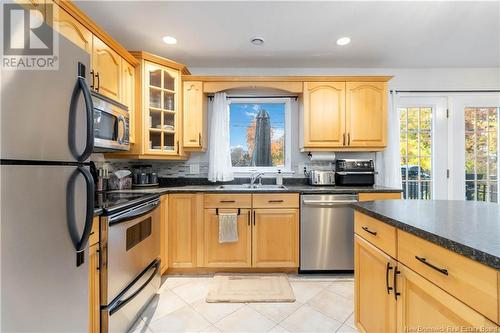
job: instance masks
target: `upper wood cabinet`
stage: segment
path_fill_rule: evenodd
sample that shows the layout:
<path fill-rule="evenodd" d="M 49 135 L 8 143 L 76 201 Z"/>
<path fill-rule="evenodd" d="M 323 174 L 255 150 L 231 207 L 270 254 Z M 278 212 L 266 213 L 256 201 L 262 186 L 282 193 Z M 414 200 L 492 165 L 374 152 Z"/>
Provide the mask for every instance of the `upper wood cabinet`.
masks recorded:
<path fill-rule="evenodd" d="M 400 264 L 398 267 L 398 281 L 397 285 L 400 296 L 397 302 L 397 314 L 398 332 L 408 332 L 410 329 L 418 327 L 423 328 L 435 328 L 435 333 L 441 328 L 464 328 L 468 331 L 473 332 L 473 329 L 480 329 L 485 332 L 495 332 L 499 327 L 477 312 L 426 279 L 405 266 Z"/>
<path fill-rule="evenodd" d="M 347 82 L 346 87 L 346 119 L 347 145 L 350 147 L 361 147 L 382 148 L 386 146 L 387 118 L 387 82 Z"/>
<path fill-rule="evenodd" d="M 94 88 L 96 91 L 112 99 L 119 101 L 121 96 L 120 93 L 121 65 L 121 59 L 119 55 L 101 40 L 95 36 L 93 36 L 93 43 L 92 60 Z"/>
<path fill-rule="evenodd" d="M 254 267 L 289 267 L 291 268 L 298 267 L 299 255 L 299 209 L 278 209 L 255 209 L 253 215 L 253 231 L 252 240 L 253 244 L 252 248 L 253 252 L 252 259 L 252 263 Z"/>
<path fill-rule="evenodd" d="M 396 261 L 386 254 L 360 237 L 355 234 L 355 265 L 354 269 L 355 275 L 355 322 L 358 329 L 362 332 L 375 332 L 386 333 L 395 332 L 396 328 L 396 300 L 394 296 L 393 283 L 391 278 L 396 267 Z"/>
<path fill-rule="evenodd" d="M 183 84 L 183 125 L 183 145 L 186 150 L 195 151 L 205 151 L 207 147 L 207 116 L 206 99 L 203 93 L 203 82 L 199 81 L 185 81 Z"/>
<path fill-rule="evenodd" d="M 252 250 L 251 249 L 252 241 L 250 209 L 238 209 L 239 214 L 237 218 L 237 223 L 238 241 L 229 243 L 219 243 L 219 215 L 217 215 L 216 209 L 205 209 L 204 220 L 204 267 L 251 267 L 252 262 L 251 257 Z M 220 211 L 236 211 L 233 209 L 220 209 Z"/>
<path fill-rule="evenodd" d="M 344 145 L 343 138 L 345 134 L 345 82 L 304 82 L 304 93 L 303 97 L 304 109 L 304 148 L 319 147 L 341 147 Z"/>
<path fill-rule="evenodd" d="M 300 129 L 302 138 L 301 145 L 301 151 L 307 151 L 321 150 L 328 151 L 357 151 L 368 150 L 372 151 L 381 150 L 386 146 L 387 116 L 387 82 L 304 82 L 303 97 L 303 109 L 301 113 L 301 121 L 303 125 Z"/>
<path fill-rule="evenodd" d="M 202 231 L 203 219 L 203 196 L 199 194 L 170 194 L 168 200 L 168 249 L 169 267 L 174 268 L 190 268 L 197 267 L 198 263 L 198 258 L 197 251 L 203 249 L 203 243 L 198 241 L 203 239 Z M 201 237 L 197 237 L 199 233 Z"/>
<path fill-rule="evenodd" d="M 130 121 L 129 126 L 129 139 L 130 143 L 135 143 L 135 121 L 133 121 L 135 116 L 135 70 L 134 66 L 130 65 L 125 59 L 121 59 L 121 101 L 124 105 L 128 107 L 129 117 Z"/>
<path fill-rule="evenodd" d="M 87 52 L 87 53 L 92 54 L 92 48 L 93 36 L 91 31 L 86 28 L 79 22 L 64 10 L 55 7 L 54 12 L 54 27 L 59 33 L 79 47 Z M 90 71 L 92 67 L 88 70 Z"/>

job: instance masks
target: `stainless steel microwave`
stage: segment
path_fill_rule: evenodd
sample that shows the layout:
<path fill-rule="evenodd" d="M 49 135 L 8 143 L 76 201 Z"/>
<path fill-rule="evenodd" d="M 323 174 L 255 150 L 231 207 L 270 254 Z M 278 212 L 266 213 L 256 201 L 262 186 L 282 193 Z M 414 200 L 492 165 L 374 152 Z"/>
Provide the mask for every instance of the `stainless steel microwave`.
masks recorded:
<path fill-rule="evenodd" d="M 108 98 L 96 92 L 92 92 L 94 123 L 94 151 L 98 152 L 113 151 L 119 150 L 122 151 L 128 151 L 130 147 L 129 138 L 129 117 L 128 108 L 124 105 Z"/>

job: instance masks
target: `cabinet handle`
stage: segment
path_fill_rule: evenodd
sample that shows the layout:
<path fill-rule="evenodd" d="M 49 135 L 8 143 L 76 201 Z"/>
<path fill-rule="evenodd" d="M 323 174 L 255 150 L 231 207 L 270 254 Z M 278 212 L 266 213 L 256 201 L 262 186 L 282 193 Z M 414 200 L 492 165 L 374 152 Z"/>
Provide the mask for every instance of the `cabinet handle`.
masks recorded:
<path fill-rule="evenodd" d="M 347 144 L 349 147 L 350 143 L 350 133 L 347 134 L 348 138 L 348 144 Z"/>
<path fill-rule="evenodd" d="M 388 261 L 386 268 L 386 285 L 387 293 L 390 294 L 390 290 L 394 289 L 393 288 L 389 286 L 389 271 L 393 269 L 393 267 L 391 267 L 389 262 Z"/>
<path fill-rule="evenodd" d="M 176 145 L 177 143 L 177 154 L 179 154 L 179 141 L 177 141 Z"/>
<path fill-rule="evenodd" d="M 251 218 L 250 211 L 246 212 L 248 213 L 248 217 L 247 224 L 249 227 L 251 224 Z"/>
<path fill-rule="evenodd" d="M 345 146 L 346 139 L 346 135 L 344 132 L 343 134 L 343 146 Z"/>
<path fill-rule="evenodd" d="M 397 291 L 397 275 L 400 274 L 400 270 L 399 272 L 396 265 L 393 279 L 393 284 L 395 300 L 397 300 L 397 297 L 401 295 L 400 292 Z"/>
<path fill-rule="evenodd" d="M 92 79 L 92 83 L 90 87 L 92 89 L 94 89 L 95 78 L 95 74 L 94 70 L 91 70 L 90 75 L 91 73 Z"/>
<path fill-rule="evenodd" d="M 223 203 L 235 203 L 235 200 L 221 200 L 218 202 Z"/>
<path fill-rule="evenodd" d="M 96 250 L 97 260 L 97 270 L 100 270 L 101 265 L 100 254 L 100 250 L 98 249 Z"/>
<path fill-rule="evenodd" d="M 96 74 L 97 84 L 96 91 L 99 92 L 100 86 L 100 77 L 98 71 Z"/>
<path fill-rule="evenodd" d="M 268 200 L 268 203 L 282 203 L 285 201 L 283 200 Z"/>
<path fill-rule="evenodd" d="M 363 226 L 362 229 L 367 232 L 375 236 L 378 234 L 376 233 L 378 232 L 374 231 L 369 230 L 369 228 L 365 226 Z"/>
<path fill-rule="evenodd" d="M 416 259 L 422 263 L 445 275 L 448 276 L 448 270 L 443 268 L 440 268 L 428 262 L 427 263 L 427 259 L 422 257 L 416 256 L 415 257 Z"/>
<path fill-rule="evenodd" d="M 254 209 L 253 214 L 253 224 L 255 227 L 256 223 L 256 214 Z"/>
<path fill-rule="evenodd" d="M 201 147 L 202 138 L 201 133 L 201 132 L 199 134 L 198 142 Z"/>

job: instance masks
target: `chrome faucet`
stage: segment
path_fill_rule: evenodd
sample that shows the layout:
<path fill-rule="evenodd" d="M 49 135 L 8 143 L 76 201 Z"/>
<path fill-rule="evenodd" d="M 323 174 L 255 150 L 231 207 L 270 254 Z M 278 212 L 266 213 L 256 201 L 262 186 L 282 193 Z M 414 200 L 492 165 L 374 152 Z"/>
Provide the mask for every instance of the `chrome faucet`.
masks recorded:
<path fill-rule="evenodd" d="M 255 182 L 255 181 L 259 180 L 259 185 L 262 185 L 262 177 L 264 174 L 264 172 L 255 172 L 251 175 L 250 186 L 253 187 Z"/>

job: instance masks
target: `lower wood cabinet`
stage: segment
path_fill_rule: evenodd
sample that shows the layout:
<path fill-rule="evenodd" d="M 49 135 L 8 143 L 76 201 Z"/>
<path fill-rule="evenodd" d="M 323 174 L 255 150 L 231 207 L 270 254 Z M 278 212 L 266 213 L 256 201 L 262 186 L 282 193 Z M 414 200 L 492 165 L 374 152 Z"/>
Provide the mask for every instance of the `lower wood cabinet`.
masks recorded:
<path fill-rule="evenodd" d="M 355 235 L 355 322 L 360 332 L 381 333 L 395 332 L 396 324 L 396 301 L 393 290 L 393 281 L 389 281 L 396 266 L 395 260 L 359 236 Z"/>
<path fill-rule="evenodd" d="M 199 248 L 198 244 L 202 244 L 203 238 L 203 194 L 170 194 L 168 200 L 168 259 L 169 267 L 174 268 L 193 268 L 198 266 L 198 256 L 198 251 L 202 252 L 203 248 Z"/>
<path fill-rule="evenodd" d="M 279 208 L 275 209 L 254 209 L 253 214 L 252 247 L 252 265 L 255 267 L 298 267 L 299 255 L 299 209 L 284 209 Z"/>
<path fill-rule="evenodd" d="M 204 220 L 204 267 L 251 267 L 252 263 L 252 238 L 251 213 L 251 209 L 239 209 L 239 214 L 237 219 L 238 241 L 229 243 L 219 243 L 219 225 L 218 221 L 219 217 L 216 209 L 205 209 Z M 229 210 L 225 209 L 220 211 L 234 211 L 234 209 Z"/>
<path fill-rule="evenodd" d="M 91 237 L 89 239 L 89 279 L 89 332 L 94 333 L 98 333 L 100 330 L 100 290 L 99 285 L 100 281 L 99 274 L 99 217 L 95 217 L 93 221 L 93 225 Z"/>
<path fill-rule="evenodd" d="M 417 331 L 418 328 L 424 328 L 428 332 L 441 332 L 448 328 L 454 329 L 469 328 L 485 329 L 484 332 L 495 332 L 496 325 L 474 310 L 415 272 L 400 263 L 397 268 L 399 273 L 398 277 L 397 289 L 400 294 L 397 303 L 397 318 L 398 332 L 404 332 Z"/>
<path fill-rule="evenodd" d="M 162 195 L 160 201 L 160 252 L 161 264 L 160 271 L 162 275 L 168 268 L 168 243 L 169 245 L 168 238 L 168 213 L 169 209 L 168 204 L 168 195 Z"/>
<path fill-rule="evenodd" d="M 401 199 L 402 197 L 402 193 L 400 192 L 369 192 L 365 193 L 359 193 L 358 195 L 358 199 L 360 202 L 365 201 L 375 201 L 382 200 Z"/>

